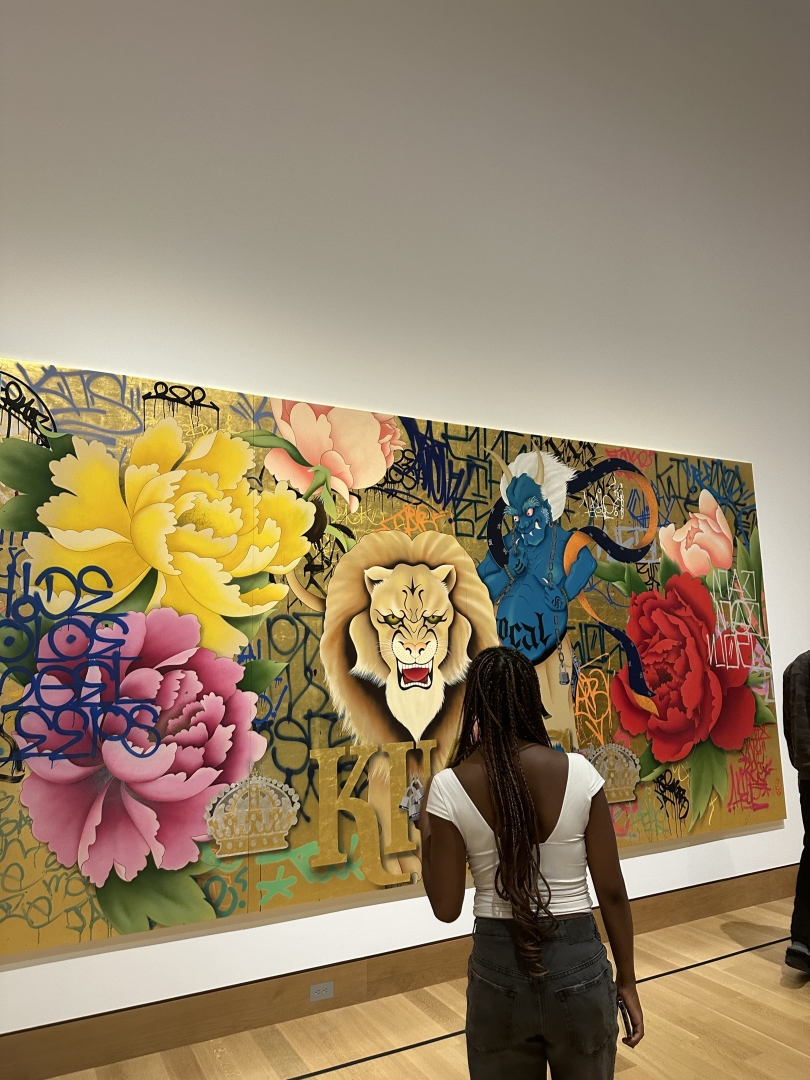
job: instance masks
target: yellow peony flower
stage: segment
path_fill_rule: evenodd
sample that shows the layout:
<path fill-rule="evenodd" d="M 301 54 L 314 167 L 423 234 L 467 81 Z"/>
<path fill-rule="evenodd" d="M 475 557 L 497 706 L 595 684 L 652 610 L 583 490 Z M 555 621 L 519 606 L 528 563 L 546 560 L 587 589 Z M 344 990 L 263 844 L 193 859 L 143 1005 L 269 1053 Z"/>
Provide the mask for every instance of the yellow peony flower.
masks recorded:
<path fill-rule="evenodd" d="M 121 485 L 118 462 L 101 443 L 74 437 L 74 453 L 51 463 L 54 484 L 66 490 L 40 506 L 37 516 L 50 533 L 30 533 L 24 544 L 32 560 L 33 581 L 47 568 L 60 567 L 75 575 L 89 565 L 103 569 L 112 581 L 112 597 L 95 609 L 108 611 L 130 595 L 152 570 L 157 571 L 156 584 L 147 609 L 162 606 L 197 615 L 202 629 L 201 645 L 223 655 L 235 655 L 247 642 L 247 637 L 224 620 L 248 617 L 271 610 L 288 592 L 287 585 L 272 583 L 240 593 L 239 581 L 265 570 L 275 575 L 289 573 L 310 547 L 304 535 L 314 522 L 315 508 L 281 482 L 273 493 L 254 490 L 244 476 L 253 465 L 253 451 L 245 441 L 220 431 L 200 437 L 188 451 L 175 418 L 164 418 L 135 440 Z"/>

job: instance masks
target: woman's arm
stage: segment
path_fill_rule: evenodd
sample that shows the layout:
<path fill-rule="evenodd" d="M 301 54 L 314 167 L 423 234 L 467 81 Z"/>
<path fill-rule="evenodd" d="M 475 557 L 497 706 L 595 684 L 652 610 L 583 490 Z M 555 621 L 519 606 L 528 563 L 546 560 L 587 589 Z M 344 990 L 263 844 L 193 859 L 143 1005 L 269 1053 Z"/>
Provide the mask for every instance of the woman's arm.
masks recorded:
<path fill-rule="evenodd" d="M 456 827 L 448 820 L 428 813 L 427 806 L 430 785 L 429 781 L 423 800 L 417 825 L 422 835 L 422 875 L 424 887 L 434 913 L 439 920 L 450 923 L 459 917 L 463 905 L 466 877 L 466 850 L 463 838 Z"/>
<path fill-rule="evenodd" d="M 626 1005 L 633 1027 L 632 1037 L 621 1040 L 630 1047 L 635 1047 L 644 1035 L 643 1015 L 636 987 L 632 915 L 621 870 L 612 818 L 604 792 L 600 790 L 592 800 L 589 820 L 585 833 L 587 859 L 602 916 L 608 935 L 616 968 L 617 993 Z"/>

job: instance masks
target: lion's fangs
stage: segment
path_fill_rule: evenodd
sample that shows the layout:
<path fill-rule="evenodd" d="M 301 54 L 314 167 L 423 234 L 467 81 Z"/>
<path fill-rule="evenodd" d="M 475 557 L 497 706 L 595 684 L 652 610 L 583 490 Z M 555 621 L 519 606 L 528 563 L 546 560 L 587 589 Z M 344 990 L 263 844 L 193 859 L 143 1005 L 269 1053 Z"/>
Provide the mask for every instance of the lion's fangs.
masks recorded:
<path fill-rule="evenodd" d="M 421 663 L 405 664 L 397 660 L 399 685 L 401 689 L 406 690 L 416 687 L 425 688 L 430 688 L 432 681 L 433 666 L 432 661 L 428 664 Z M 425 671 L 424 677 L 420 680 L 412 679 L 406 679 L 404 671 Z"/>

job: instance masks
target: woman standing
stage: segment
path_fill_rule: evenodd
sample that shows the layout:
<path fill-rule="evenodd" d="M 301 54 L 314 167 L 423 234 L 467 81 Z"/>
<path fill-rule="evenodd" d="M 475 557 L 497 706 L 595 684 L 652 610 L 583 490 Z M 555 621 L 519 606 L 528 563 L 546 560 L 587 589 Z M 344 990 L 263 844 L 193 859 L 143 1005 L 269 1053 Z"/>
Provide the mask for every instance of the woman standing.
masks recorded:
<path fill-rule="evenodd" d="M 468 672 L 459 743 L 448 767 L 433 778 L 418 821 L 423 840 L 423 880 L 436 917 L 450 923 L 462 913 L 467 861 L 475 883 L 473 951 L 470 959 L 466 1035 L 471 1080 L 540 1078 L 549 1065 L 552 1080 L 608 1080 L 614 1076 L 618 1007 L 625 1008 L 633 1028 L 622 1041 L 632 1048 L 643 1038 L 643 1018 L 635 983 L 632 917 L 620 867 L 613 825 L 600 776 L 584 756 L 552 750 L 546 730 L 537 674 L 529 661 L 514 649 L 490 647 L 475 658 Z M 593 918 L 585 868 L 589 867 L 616 964 L 616 984 Z"/>

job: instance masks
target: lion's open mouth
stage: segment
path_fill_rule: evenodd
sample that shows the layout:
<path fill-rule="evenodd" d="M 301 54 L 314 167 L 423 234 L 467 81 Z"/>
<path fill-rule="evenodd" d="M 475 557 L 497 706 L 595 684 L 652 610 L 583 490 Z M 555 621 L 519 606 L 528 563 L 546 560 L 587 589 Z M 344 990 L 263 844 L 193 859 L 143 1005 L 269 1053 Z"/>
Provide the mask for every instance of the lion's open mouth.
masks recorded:
<path fill-rule="evenodd" d="M 401 689 L 406 689 L 414 687 L 429 688 L 432 682 L 432 669 L 433 665 L 432 660 L 429 665 L 411 664 L 403 664 L 398 659 L 398 675 L 399 685 Z"/>

